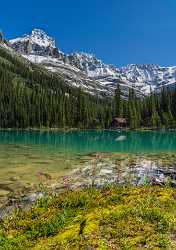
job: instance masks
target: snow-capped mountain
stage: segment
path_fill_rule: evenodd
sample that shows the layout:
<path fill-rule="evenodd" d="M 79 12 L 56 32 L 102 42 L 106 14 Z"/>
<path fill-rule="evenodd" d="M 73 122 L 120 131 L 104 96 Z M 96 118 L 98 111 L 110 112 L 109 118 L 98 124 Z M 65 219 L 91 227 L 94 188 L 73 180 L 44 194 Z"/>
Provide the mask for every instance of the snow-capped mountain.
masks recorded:
<path fill-rule="evenodd" d="M 163 67 L 156 65 L 139 65 L 131 64 L 121 69 L 121 76 L 128 81 L 133 83 L 136 85 L 144 85 L 148 86 L 152 90 L 156 90 L 162 87 L 176 84 L 176 66 L 174 67 Z"/>
<path fill-rule="evenodd" d="M 103 77 L 115 75 L 119 71 L 114 66 L 110 65 L 106 65 L 101 62 L 101 60 L 97 59 L 93 54 L 89 54 L 85 53 L 81 52 L 83 53 L 73 53 L 68 56 L 69 62 L 70 64 L 75 66 L 86 73 L 88 76 L 89 77 L 95 79 L 99 79 L 99 77 Z"/>
<path fill-rule="evenodd" d="M 32 31 L 31 35 L 27 35 L 22 37 L 23 38 L 12 39 L 10 42 L 13 44 L 15 44 L 19 42 L 31 42 L 31 44 L 36 44 L 40 46 L 41 47 L 50 47 L 55 48 L 55 40 L 50 37 L 43 31 L 39 29 L 36 29 L 32 30 Z"/>
<path fill-rule="evenodd" d="M 37 55 L 46 56 L 59 57 L 60 55 L 60 51 L 56 48 L 55 44 L 55 40 L 47 35 L 45 32 L 39 29 L 34 29 L 30 35 L 25 35 L 22 37 L 10 40 L 11 47 L 23 55 L 23 54 L 30 55 Z"/>
<path fill-rule="evenodd" d="M 138 65 L 134 64 L 125 66 L 127 67 L 118 68 L 112 65 L 104 64 L 101 60 L 97 59 L 94 55 L 80 52 L 70 54 L 66 54 L 56 47 L 54 39 L 50 37 L 43 31 L 35 28 L 30 35 L 26 35 L 20 38 L 17 38 L 9 41 L 13 49 L 32 62 L 42 65 L 47 69 L 59 75 L 62 75 L 69 84 L 75 86 L 80 87 L 85 91 L 94 95 L 107 96 L 112 96 L 118 84 L 120 84 L 123 93 L 125 97 L 128 95 L 129 88 L 133 88 L 139 96 L 143 96 L 147 95 L 152 91 L 159 91 L 164 86 L 170 87 L 176 86 L 176 67 L 162 67 L 155 65 Z"/>

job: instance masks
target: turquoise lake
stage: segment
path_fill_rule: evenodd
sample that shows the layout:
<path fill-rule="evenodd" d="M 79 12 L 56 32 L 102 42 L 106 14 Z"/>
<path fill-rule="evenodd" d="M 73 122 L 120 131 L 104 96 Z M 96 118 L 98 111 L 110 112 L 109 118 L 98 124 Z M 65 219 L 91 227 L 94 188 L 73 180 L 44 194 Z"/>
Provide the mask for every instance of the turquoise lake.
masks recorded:
<path fill-rule="evenodd" d="M 127 132 L 90 130 L 86 131 L 54 132 L 24 131 L 12 131 L 2 130 L 0 133 L 0 204 L 2 198 L 15 190 L 21 190 L 27 187 L 31 188 L 41 181 L 38 173 L 43 172 L 51 177 L 46 180 L 50 186 L 53 183 L 62 183 L 63 178 L 67 175 L 71 176 L 76 169 L 86 169 L 79 177 L 80 170 L 76 176 L 74 182 L 78 184 L 88 179 L 85 173 L 88 169 L 90 170 L 98 165 L 100 175 L 98 181 L 104 174 L 108 179 L 111 177 L 115 178 L 119 175 L 119 180 L 129 177 L 129 173 L 131 173 L 132 179 L 135 175 L 138 180 L 140 175 L 144 179 L 146 174 L 158 171 L 157 169 L 166 168 L 176 171 L 175 167 L 176 157 L 176 131 L 125 131 Z"/>
<path fill-rule="evenodd" d="M 96 152 L 120 152 L 143 153 L 170 152 L 176 152 L 176 132 L 170 131 L 130 131 L 126 132 L 108 131 L 82 131 L 60 132 L 49 132 L 27 131 L 0 131 L 0 145 L 5 146 L 9 145 L 13 147 L 18 151 L 18 146 L 20 147 L 19 152 L 22 147 L 30 146 L 32 148 L 43 151 L 51 151 L 54 153 L 58 152 L 85 154 Z"/>

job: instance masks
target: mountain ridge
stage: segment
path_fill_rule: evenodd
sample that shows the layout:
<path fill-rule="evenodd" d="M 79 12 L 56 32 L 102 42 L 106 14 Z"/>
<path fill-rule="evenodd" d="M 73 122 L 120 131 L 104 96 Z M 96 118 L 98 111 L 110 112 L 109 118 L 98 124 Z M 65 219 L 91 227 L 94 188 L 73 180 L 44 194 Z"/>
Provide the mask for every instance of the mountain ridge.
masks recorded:
<path fill-rule="evenodd" d="M 160 91 L 161 88 L 165 87 L 175 87 L 176 83 L 176 66 L 169 67 L 165 67 L 153 64 L 132 64 L 119 68 L 113 65 L 106 64 L 96 57 L 95 55 L 83 52 L 75 52 L 68 55 L 55 46 L 55 40 L 47 35 L 42 29 L 34 29 L 30 35 L 26 35 L 20 38 L 9 40 L 11 47 L 17 52 L 27 59 L 34 63 L 42 65 L 48 70 L 64 76 L 67 80 L 69 84 L 77 87 L 81 87 L 85 92 L 88 92 L 94 95 L 107 96 L 112 96 L 118 84 L 121 86 L 124 97 L 126 97 L 130 88 L 133 88 L 136 92 L 138 96 L 146 96 L 152 91 Z"/>

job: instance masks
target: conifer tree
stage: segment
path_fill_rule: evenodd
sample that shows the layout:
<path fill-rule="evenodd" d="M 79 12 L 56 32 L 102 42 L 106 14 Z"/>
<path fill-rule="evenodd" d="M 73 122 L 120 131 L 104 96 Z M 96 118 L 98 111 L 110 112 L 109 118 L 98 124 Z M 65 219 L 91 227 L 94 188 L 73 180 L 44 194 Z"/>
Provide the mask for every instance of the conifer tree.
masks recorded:
<path fill-rule="evenodd" d="M 120 86 L 118 83 L 117 88 L 115 91 L 115 99 L 114 103 L 115 107 L 115 116 L 118 117 L 122 117 L 123 115 L 123 104 L 121 96 L 121 91 Z"/>

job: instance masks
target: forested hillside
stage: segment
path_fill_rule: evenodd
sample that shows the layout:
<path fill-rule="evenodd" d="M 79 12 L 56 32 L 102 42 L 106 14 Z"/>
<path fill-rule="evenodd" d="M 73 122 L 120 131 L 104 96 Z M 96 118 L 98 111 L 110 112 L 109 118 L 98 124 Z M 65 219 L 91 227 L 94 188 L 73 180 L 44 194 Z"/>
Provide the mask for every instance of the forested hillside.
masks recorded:
<path fill-rule="evenodd" d="M 31 63 L 2 47 L 0 47 L 0 127 L 5 128 L 50 127 L 56 127 L 60 128 L 65 127 L 78 127 L 82 128 L 101 127 L 108 127 L 112 118 L 111 115 L 110 106 L 108 102 L 83 93 L 80 89 L 70 87 L 64 83 L 64 79 L 59 78 L 48 72 L 44 69 Z"/>
<path fill-rule="evenodd" d="M 126 117 L 128 122 L 129 127 L 132 129 L 138 128 L 142 126 L 144 127 L 159 128 L 176 128 L 176 89 L 163 88 L 160 93 L 151 92 L 149 96 L 145 98 L 137 98 L 133 89 L 129 90 L 129 96 L 128 100 L 123 100 L 121 97 L 121 91 L 119 87 L 118 87 L 115 93 L 114 112 L 117 117 Z"/>
<path fill-rule="evenodd" d="M 160 127 L 173 128 L 176 126 L 176 91 L 172 89 L 163 88 L 160 93 L 153 93 L 145 98 L 137 98 L 133 89 L 129 89 L 129 96 L 128 100 L 124 100 L 118 83 L 114 99 L 99 98 L 85 93 L 80 89 L 71 87 L 66 84 L 63 79 L 41 67 L 34 64 L 23 58 L 12 51 L 0 45 L 0 128 L 40 128 L 44 127 L 71 128 L 110 128 L 113 117 L 124 117 L 127 121 L 127 125 L 132 129 L 142 127 L 162 128 Z"/>

